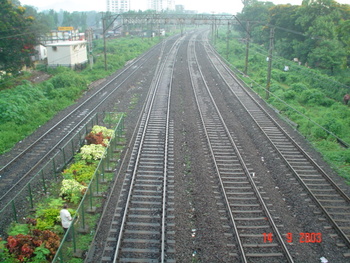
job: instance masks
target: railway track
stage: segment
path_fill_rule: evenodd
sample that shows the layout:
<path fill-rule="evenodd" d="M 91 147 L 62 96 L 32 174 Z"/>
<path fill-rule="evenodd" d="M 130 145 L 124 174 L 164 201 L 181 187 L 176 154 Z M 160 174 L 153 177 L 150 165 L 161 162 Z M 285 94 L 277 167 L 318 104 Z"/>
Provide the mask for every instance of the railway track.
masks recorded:
<path fill-rule="evenodd" d="M 158 45 L 127 65 L 123 70 L 113 77 L 96 91 L 86 96 L 83 101 L 79 103 L 63 118 L 56 123 L 23 149 L 18 152 L 15 157 L 9 161 L 0 168 L 0 189 L 1 195 L 0 197 L 1 209 L 11 197 L 13 193 L 18 192 L 29 179 L 33 175 L 45 164 L 47 160 L 60 150 L 60 146 L 62 145 L 89 121 L 94 114 L 98 111 L 99 107 L 105 103 L 112 95 L 116 91 L 127 81 L 140 71 L 142 67 L 151 61 L 151 59 L 158 56 Z M 73 152 L 70 156 L 66 156 L 66 158 L 72 158 Z M 61 165 L 57 163 L 57 169 Z M 82 136 L 81 141 L 85 140 Z M 80 142 L 76 142 L 78 145 Z"/>
<path fill-rule="evenodd" d="M 243 262 L 259 262 L 267 260 L 270 262 L 293 262 L 293 260 L 273 219 L 251 176 L 251 172 L 247 167 L 233 138 L 210 92 L 200 68 L 196 54 L 196 50 L 195 43 L 199 43 L 195 37 L 189 42 L 188 54 L 192 84 L 197 104 L 208 145 L 220 183 L 223 197 L 227 208 L 226 212 L 230 218 L 234 234 L 236 255 L 233 254 L 232 262 L 236 261 Z M 276 238 L 274 243 L 262 244 L 262 233 L 273 233 Z"/>
<path fill-rule="evenodd" d="M 229 68 L 219 57 L 209 44 L 206 42 L 205 48 L 210 59 L 210 63 L 216 68 L 217 72 L 225 82 L 232 93 L 240 102 L 259 128 L 269 141 L 281 158 L 289 168 L 292 173 L 315 203 L 322 211 L 323 215 L 327 218 L 346 246 L 350 248 L 350 222 L 348 219 L 350 215 L 350 198 L 343 191 L 319 165 L 308 155 L 278 122 L 272 115 L 267 112 L 245 87 L 243 87 Z"/>
<path fill-rule="evenodd" d="M 119 199 L 109 231 L 109 236 L 103 252 L 101 262 L 175 262 L 174 209 L 174 193 L 173 189 L 174 185 L 173 173 L 170 169 L 173 165 L 173 130 L 170 118 L 170 102 L 174 63 L 178 48 L 182 37 L 171 46 L 170 50 L 163 52 L 157 68 L 155 77 L 152 82 L 151 91 L 143 113 L 125 178 L 122 195 Z"/>

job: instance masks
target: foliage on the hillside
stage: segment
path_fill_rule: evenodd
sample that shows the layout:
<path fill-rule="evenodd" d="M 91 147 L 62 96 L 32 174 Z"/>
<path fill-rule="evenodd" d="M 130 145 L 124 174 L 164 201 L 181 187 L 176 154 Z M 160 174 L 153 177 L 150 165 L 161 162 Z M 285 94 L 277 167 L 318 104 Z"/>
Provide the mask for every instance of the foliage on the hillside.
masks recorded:
<path fill-rule="evenodd" d="M 75 102 L 78 97 L 88 88 L 88 84 L 99 79 L 102 79 L 124 66 L 126 62 L 136 57 L 144 52 L 159 40 L 143 40 L 139 38 L 128 38 L 124 39 L 117 39 L 108 41 L 106 45 L 118 53 L 114 54 L 108 54 L 108 71 L 105 71 L 103 58 L 98 54 L 104 50 L 102 40 L 95 43 L 96 47 L 94 51 L 95 59 L 95 63 L 92 70 L 88 68 L 81 72 L 75 72 L 69 69 L 61 67 L 54 69 L 47 69 L 48 73 L 53 76 L 51 79 L 35 85 L 28 81 L 24 81 L 21 85 L 13 88 L 0 90 L 0 154 L 10 149 L 16 143 L 31 133 L 38 127 L 50 119 L 59 111 Z"/>
<path fill-rule="evenodd" d="M 274 55 L 272 65 L 270 92 L 268 102 L 277 109 L 285 116 L 293 122 L 297 124 L 299 131 L 312 142 L 323 155 L 339 173 L 350 181 L 350 150 L 341 146 L 339 139 L 350 145 L 350 111 L 349 106 L 343 104 L 343 97 L 345 93 L 349 93 L 350 89 L 345 83 L 350 83 L 349 69 L 344 69 L 340 72 L 344 77 L 342 83 L 329 76 L 318 71 Z M 253 86 L 254 90 L 264 98 L 266 95 L 266 82 L 267 70 L 266 55 L 268 52 L 255 44 L 251 44 L 249 56 L 248 73 L 249 77 L 243 77 L 247 82 L 249 86 Z M 230 47 L 228 60 L 239 71 L 244 71 L 245 52 L 235 52 L 235 50 L 240 49 L 246 45 L 237 41 Z M 224 56 L 227 52 L 226 47 L 226 32 L 220 32 L 216 47 L 219 52 Z M 289 71 L 284 71 L 284 65 L 289 65 Z"/>
<path fill-rule="evenodd" d="M 268 47 L 270 42 L 270 29 L 274 29 L 274 38 L 275 48 L 278 54 L 289 60 L 296 58 L 304 65 L 306 63 L 310 67 L 326 70 L 329 74 L 334 74 L 343 69 L 350 66 L 350 47 L 349 43 L 350 27 L 350 5 L 340 4 L 333 0 L 317 0 L 313 1 L 304 1 L 300 6 L 287 4 L 275 5 L 269 2 L 252 1 L 244 7 L 242 11 L 237 17 L 243 22 L 235 27 L 246 37 L 246 30 L 250 31 L 251 39 L 256 43 Z"/>
<path fill-rule="evenodd" d="M 0 70 L 9 73 L 14 73 L 19 71 L 25 65 L 30 65 L 31 63 L 30 56 L 34 55 L 34 48 L 39 40 L 37 33 L 34 29 L 34 17 L 25 15 L 25 8 L 13 5 L 10 0 L 0 0 L 0 30 L 1 34 L 0 41 Z"/>

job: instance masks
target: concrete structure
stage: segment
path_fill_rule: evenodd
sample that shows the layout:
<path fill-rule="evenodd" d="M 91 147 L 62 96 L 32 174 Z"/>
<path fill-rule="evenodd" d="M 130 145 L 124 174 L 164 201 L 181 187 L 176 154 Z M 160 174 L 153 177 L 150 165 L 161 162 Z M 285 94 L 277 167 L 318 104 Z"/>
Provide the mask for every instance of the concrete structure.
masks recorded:
<path fill-rule="evenodd" d="M 114 13 L 122 13 L 126 12 L 130 10 L 130 0 L 107 0 L 107 11 Z"/>
<path fill-rule="evenodd" d="M 35 45 L 35 49 L 37 52 L 33 59 L 33 61 L 39 61 L 43 60 L 47 58 L 47 50 L 45 46 L 41 45 L 37 45 L 36 47 Z"/>
<path fill-rule="evenodd" d="M 47 50 L 48 66 L 52 67 L 63 66 L 73 68 L 73 69 L 79 67 L 84 64 L 88 62 L 87 53 L 87 41 L 64 41 L 66 42 L 61 42 L 47 45 Z"/>
<path fill-rule="evenodd" d="M 164 11 L 175 10 L 175 1 L 173 0 L 148 0 L 148 9 L 154 10 L 158 12 Z"/>

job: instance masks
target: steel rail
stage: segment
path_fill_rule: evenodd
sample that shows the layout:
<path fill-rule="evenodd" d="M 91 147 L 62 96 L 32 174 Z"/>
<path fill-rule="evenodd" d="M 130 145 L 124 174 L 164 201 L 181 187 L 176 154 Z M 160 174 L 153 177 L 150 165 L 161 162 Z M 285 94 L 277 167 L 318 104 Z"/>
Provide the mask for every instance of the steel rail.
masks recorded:
<path fill-rule="evenodd" d="M 117 180 L 122 172 L 122 169 L 127 161 L 127 157 L 132 146 L 135 142 L 138 131 L 137 128 L 141 126 L 142 117 L 146 111 L 152 94 L 152 90 L 150 88 L 147 93 L 146 98 L 144 102 L 141 110 L 135 125 L 136 128 L 134 129 L 124 153 L 124 157 L 121 162 L 119 171 L 117 173 L 116 178 L 112 186 L 106 201 L 98 224 L 96 230 L 93 240 L 96 240 L 97 237 L 100 229 L 101 229 L 103 224 L 103 220 L 107 215 L 109 206 L 108 205 L 115 202 L 112 195 L 115 191 L 118 186 L 117 184 Z M 162 41 L 161 54 L 163 52 L 166 41 Z M 157 68 L 156 72 L 157 72 L 159 65 L 160 59 L 157 64 Z M 114 203 L 111 207 L 115 207 Z"/>
<path fill-rule="evenodd" d="M 46 136 L 79 110 L 94 98 L 94 96 L 101 92 L 124 73 L 131 69 L 132 70 L 125 79 L 116 86 L 112 91 L 112 93 L 119 89 L 121 85 L 133 76 L 137 71 L 140 68 L 148 61 L 146 60 L 141 63 L 141 64 L 134 68 L 133 67 L 144 58 L 151 57 L 151 52 L 157 48 L 159 44 L 146 53 L 139 57 L 131 63 L 119 73 L 90 96 L 85 101 L 63 118 L 25 149 L 4 166 L 0 169 L 0 173 L 18 160 L 37 144 Z M 90 110 L 88 114 L 83 117 L 73 128 L 62 137 L 60 139 L 56 144 L 39 159 L 35 164 L 31 165 L 31 168 L 25 172 L 25 174 L 14 184 L 0 197 L 0 201 L 2 200 L 14 189 L 32 172 L 51 154 L 55 151 L 60 144 L 67 138 L 83 123 L 89 118 L 109 97 L 110 94 L 101 99 L 100 101 L 94 108 Z"/>
<path fill-rule="evenodd" d="M 278 128 L 280 132 L 284 134 L 292 144 L 309 162 L 320 174 L 339 195 L 348 203 L 350 209 L 350 198 L 344 192 L 330 177 L 297 143 L 278 123 L 261 105 L 250 93 L 241 83 L 224 62 L 223 63 L 216 51 L 207 43 L 207 50 L 210 49 L 212 53 L 216 56 L 216 58 L 226 70 L 229 75 L 235 80 L 241 89 L 256 105 L 269 119 Z M 239 101 L 245 109 L 273 146 L 282 159 L 291 170 L 305 190 L 307 191 L 309 195 L 322 211 L 327 218 L 341 237 L 345 242 L 348 247 L 350 247 L 350 240 L 348 235 L 346 235 L 339 225 L 327 210 L 321 203 L 304 181 L 300 176 L 291 163 L 287 160 L 285 156 L 278 148 L 271 138 L 263 129 L 256 120 L 256 119 L 252 114 L 246 107 L 239 97 L 237 96 L 221 73 L 219 69 L 216 70 L 222 77 L 224 81 L 227 85 L 233 94 Z M 214 63 L 211 58 L 211 63 L 217 68 Z"/>
<path fill-rule="evenodd" d="M 210 99 L 215 110 L 226 133 L 237 156 L 242 168 L 252 187 L 259 202 L 262 207 L 269 222 L 276 236 L 281 247 L 288 262 L 294 262 L 292 257 L 288 249 L 283 241 L 283 239 L 265 203 L 255 183 L 251 177 L 250 173 L 230 132 L 211 93 L 207 84 L 203 73 L 199 65 L 196 51 L 191 53 L 193 53 L 202 79 L 206 90 L 209 95 Z M 225 187 L 223 181 L 219 175 L 219 180 L 227 207 L 229 210 L 230 218 L 237 236 L 237 239 L 243 260 L 245 262 L 249 262 L 245 254 L 244 247 L 240 238 L 238 229 L 236 225 L 232 210 L 230 206 L 230 202 L 227 197 Z M 201 112 L 198 97 L 194 90 L 197 105 L 202 121 L 202 122 L 209 146 L 210 151 L 214 161 L 217 174 L 220 175 L 220 172 L 216 161 L 215 154 L 210 141 L 208 132 L 205 123 L 203 113 Z M 191 73 L 191 78 L 193 89 L 195 86 L 192 74 Z"/>
<path fill-rule="evenodd" d="M 37 139 L 27 147 L 20 153 L 12 159 L 6 164 L 4 166 L 0 167 L 0 173 L 2 172 L 9 166 L 13 163 L 20 157 L 22 156 L 37 143 L 41 140 L 50 132 L 55 129 L 63 122 L 76 112 L 81 109 L 84 105 L 90 101 L 93 97 L 99 93 L 124 73 L 131 68 L 139 61 L 143 58 L 150 53 L 144 53 L 120 72 L 117 76 L 114 77 L 100 88 L 91 95 L 81 104 L 58 122 Z M 102 104 L 101 102 L 99 105 Z"/>
<path fill-rule="evenodd" d="M 131 203 L 134 184 L 135 181 L 143 147 L 145 140 L 147 128 L 151 118 L 151 115 L 155 101 L 157 97 L 157 92 L 160 87 L 160 82 L 164 71 L 167 64 L 166 63 L 169 58 L 171 54 L 171 51 L 165 56 L 164 62 L 159 61 L 156 72 L 155 77 L 152 82 L 154 83 L 153 94 L 149 101 L 148 109 L 145 112 L 146 115 L 143 127 L 139 127 L 143 130 L 138 132 L 141 133 L 140 142 L 133 146 L 138 148 L 135 160 L 129 189 L 125 207 L 124 206 L 124 210 L 117 240 L 116 250 L 113 256 L 113 263 L 118 261 L 119 254 L 122 243 L 123 236 L 128 214 L 129 207 Z M 171 81 L 170 82 L 167 103 L 166 125 L 165 130 L 166 133 L 165 138 L 165 148 L 163 178 L 162 205 L 162 212 L 161 235 L 161 246 L 160 250 L 161 254 L 161 262 L 165 262 L 165 238 L 166 225 L 165 221 L 166 211 L 167 183 L 166 185 L 167 169 L 167 152 L 168 144 L 169 128 L 170 114 L 169 109 L 170 105 Z M 177 45 L 182 38 L 179 38 L 173 45 L 171 49 L 174 50 Z M 172 71 L 171 80 L 174 73 Z"/>

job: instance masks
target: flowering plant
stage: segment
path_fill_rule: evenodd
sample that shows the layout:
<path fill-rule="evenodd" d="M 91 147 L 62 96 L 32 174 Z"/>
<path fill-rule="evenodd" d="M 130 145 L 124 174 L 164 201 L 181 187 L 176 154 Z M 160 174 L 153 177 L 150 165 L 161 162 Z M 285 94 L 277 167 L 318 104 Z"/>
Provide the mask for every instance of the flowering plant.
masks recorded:
<path fill-rule="evenodd" d="M 41 259 L 52 259 L 56 252 L 60 244 L 60 239 L 58 235 L 48 230 L 43 231 L 39 230 L 33 230 L 27 235 L 20 234 L 13 236 L 8 236 L 6 247 L 9 253 L 13 256 L 20 262 L 27 262 L 29 258 L 34 258 L 38 259 L 37 251 L 41 250 L 44 254 Z M 37 248 L 41 247 L 41 249 Z"/>
<path fill-rule="evenodd" d="M 62 186 L 60 190 L 60 196 L 63 198 L 76 204 L 79 202 L 86 189 L 86 187 L 82 185 L 73 179 L 64 179 L 62 182 Z"/>
<path fill-rule="evenodd" d="M 105 151 L 105 147 L 102 146 L 104 145 L 98 144 L 92 144 L 90 145 L 85 145 L 82 147 L 81 148 L 80 153 L 83 160 L 89 161 L 102 159 Z"/>
<path fill-rule="evenodd" d="M 104 138 L 106 138 L 110 139 L 114 137 L 114 130 L 110 129 L 105 128 L 107 127 L 101 126 L 96 125 L 92 127 L 91 133 L 95 134 L 100 133 L 102 133 Z"/>
<path fill-rule="evenodd" d="M 62 174 L 65 180 L 66 179 L 74 179 L 80 183 L 83 184 L 87 184 L 91 179 L 96 169 L 96 165 L 92 164 L 88 164 L 84 161 L 80 160 L 72 164 L 66 169 L 64 170 Z"/>

